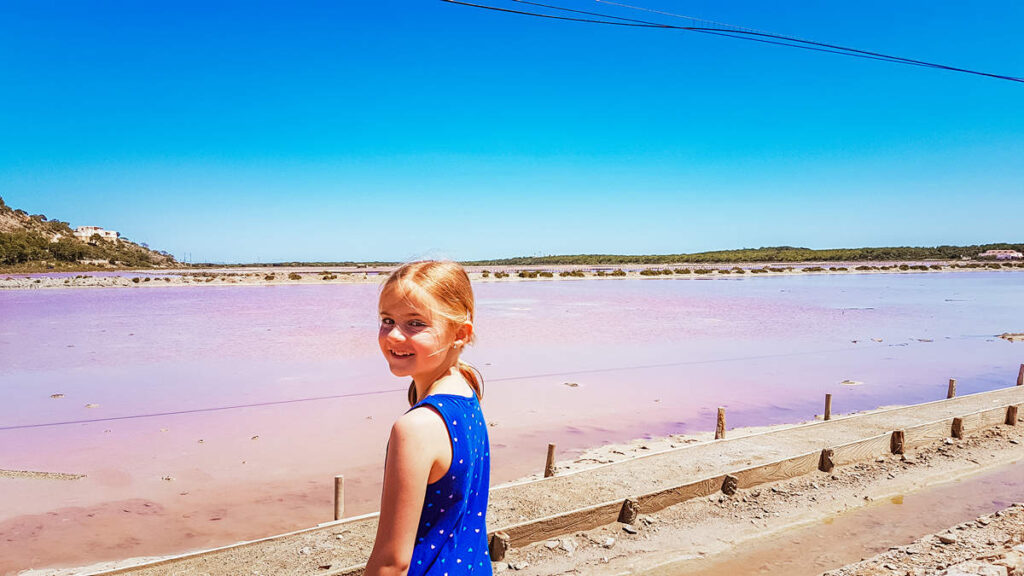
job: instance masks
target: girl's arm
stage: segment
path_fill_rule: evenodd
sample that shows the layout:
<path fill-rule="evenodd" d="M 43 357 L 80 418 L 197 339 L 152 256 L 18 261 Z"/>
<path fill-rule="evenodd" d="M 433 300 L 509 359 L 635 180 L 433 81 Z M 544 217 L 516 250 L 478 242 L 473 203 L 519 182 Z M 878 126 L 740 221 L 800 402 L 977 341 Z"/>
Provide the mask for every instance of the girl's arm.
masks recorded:
<path fill-rule="evenodd" d="M 386 461 L 381 507 L 376 539 L 364 575 L 369 576 L 405 575 L 409 568 L 429 476 L 444 455 L 448 456 L 447 470 L 451 456 L 447 429 L 440 415 L 431 409 L 420 408 L 407 413 L 397 420 L 391 430 Z"/>

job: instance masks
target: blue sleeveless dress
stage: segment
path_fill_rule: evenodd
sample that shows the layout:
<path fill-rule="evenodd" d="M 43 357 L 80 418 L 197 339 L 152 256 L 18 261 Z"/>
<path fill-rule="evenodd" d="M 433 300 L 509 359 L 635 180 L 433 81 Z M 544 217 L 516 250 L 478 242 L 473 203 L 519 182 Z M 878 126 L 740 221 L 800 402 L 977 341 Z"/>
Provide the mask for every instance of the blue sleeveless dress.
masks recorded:
<path fill-rule="evenodd" d="M 490 470 L 489 443 L 486 424 L 477 398 L 446 394 L 434 394 L 426 397 L 409 410 L 428 405 L 434 408 L 445 420 L 452 446 L 452 462 L 447 473 L 437 481 L 427 485 L 425 498 L 408 576 L 456 576 L 460 575 L 491 576 L 492 570 L 488 549 L 486 522 Z"/>

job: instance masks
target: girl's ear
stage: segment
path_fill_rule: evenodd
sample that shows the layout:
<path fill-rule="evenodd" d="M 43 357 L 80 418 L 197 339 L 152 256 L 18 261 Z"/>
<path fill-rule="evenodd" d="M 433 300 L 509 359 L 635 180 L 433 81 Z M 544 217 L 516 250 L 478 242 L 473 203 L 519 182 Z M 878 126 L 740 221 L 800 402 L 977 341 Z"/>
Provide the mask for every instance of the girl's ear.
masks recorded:
<path fill-rule="evenodd" d="M 473 325 L 471 321 L 466 321 L 458 326 L 456 332 L 456 343 L 464 346 L 464 345 L 469 343 L 472 337 L 473 331 Z"/>

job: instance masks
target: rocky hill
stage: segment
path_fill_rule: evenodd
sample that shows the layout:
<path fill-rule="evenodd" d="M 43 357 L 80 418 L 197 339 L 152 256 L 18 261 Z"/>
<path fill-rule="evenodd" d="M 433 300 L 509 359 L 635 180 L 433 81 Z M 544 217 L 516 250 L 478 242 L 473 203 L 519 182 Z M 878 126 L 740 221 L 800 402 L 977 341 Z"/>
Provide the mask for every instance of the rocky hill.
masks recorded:
<path fill-rule="evenodd" d="M 157 267 L 173 267 L 179 265 L 169 253 L 152 250 L 123 238 L 103 239 L 98 234 L 85 239 L 77 238 L 69 224 L 59 220 L 49 220 L 45 215 L 31 215 L 22 210 L 11 208 L 0 197 L 0 267 L 12 269 L 25 268 L 65 269 L 89 266 L 146 268 Z"/>

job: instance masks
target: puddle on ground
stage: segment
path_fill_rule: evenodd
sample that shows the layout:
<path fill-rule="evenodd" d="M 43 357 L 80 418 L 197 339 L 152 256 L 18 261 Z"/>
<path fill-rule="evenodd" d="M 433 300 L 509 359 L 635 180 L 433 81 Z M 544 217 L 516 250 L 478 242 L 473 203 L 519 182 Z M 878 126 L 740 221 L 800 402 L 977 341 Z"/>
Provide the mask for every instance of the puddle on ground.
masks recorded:
<path fill-rule="evenodd" d="M 906 545 L 926 535 L 1004 508 L 1014 502 L 1024 500 L 1024 460 L 950 483 L 905 495 L 898 495 L 860 509 L 852 510 L 811 525 L 743 544 L 743 552 L 724 559 L 712 558 L 663 566 L 646 574 L 652 576 L 733 576 L 737 574 L 755 574 L 759 576 L 814 576 L 883 552 L 894 546 Z"/>

